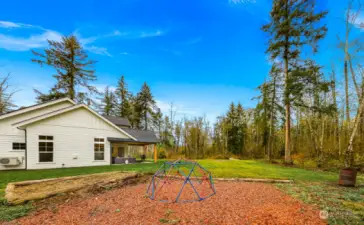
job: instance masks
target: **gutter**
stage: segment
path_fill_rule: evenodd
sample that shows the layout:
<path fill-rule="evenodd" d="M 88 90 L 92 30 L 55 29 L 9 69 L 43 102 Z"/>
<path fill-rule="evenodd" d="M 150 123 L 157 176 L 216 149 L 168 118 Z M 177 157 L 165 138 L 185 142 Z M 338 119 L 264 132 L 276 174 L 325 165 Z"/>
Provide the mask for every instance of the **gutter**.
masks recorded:
<path fill-rule="evenodd" d="M 27 160 L 28 162 L 27 157 L 27 131 L 24 127 L 24 129 L 17 127 L 17 129 L 22 130 L 24 131 L 25 135 L 25 169 L 23 170 L 27 170 Z"/>

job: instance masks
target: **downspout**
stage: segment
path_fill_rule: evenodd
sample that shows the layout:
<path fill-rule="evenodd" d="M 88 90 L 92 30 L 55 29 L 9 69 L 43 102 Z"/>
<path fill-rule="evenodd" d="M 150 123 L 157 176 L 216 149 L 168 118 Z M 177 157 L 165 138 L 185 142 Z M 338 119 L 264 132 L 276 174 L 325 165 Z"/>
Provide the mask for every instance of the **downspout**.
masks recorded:
<path fill-rule="evenodd" d="M 25 170 L 27 170 L 27 160 L 28 162 L 27 157 L 27 148 L 28 150 L 27 145 L 27 131 L 24 127 L 24 129 L 17 127 L 17 129 L 22 130 L 24 131 L 25 135 Z"/>

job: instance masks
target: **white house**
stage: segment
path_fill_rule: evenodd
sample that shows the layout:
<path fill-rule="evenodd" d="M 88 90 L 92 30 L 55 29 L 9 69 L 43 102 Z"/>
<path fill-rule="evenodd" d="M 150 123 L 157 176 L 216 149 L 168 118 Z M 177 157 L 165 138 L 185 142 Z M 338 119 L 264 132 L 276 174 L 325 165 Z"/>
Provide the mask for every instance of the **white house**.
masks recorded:
<path fill-rule="evenodd" d="M 122 163 L 126 161 L 133 162 L 138 157 L 142 155 L 151 154 L 157 141 L 154 132 L 131 129 L 128 119 L 117 117 L 102 116 L 84 104 L 78 104 L 67 98 L 57 100 L 31 106 L 0 115 L 0 170 L 17 169 L 38 169 L 105 165 L 109 165 L 115 163 Z"/>

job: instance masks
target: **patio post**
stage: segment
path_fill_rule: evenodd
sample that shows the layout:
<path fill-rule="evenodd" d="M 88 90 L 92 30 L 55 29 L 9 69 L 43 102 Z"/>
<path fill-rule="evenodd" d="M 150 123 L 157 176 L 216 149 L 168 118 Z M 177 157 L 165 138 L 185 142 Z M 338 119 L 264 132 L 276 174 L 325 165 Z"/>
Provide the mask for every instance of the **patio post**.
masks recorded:
<path fill-rule="evenodd" d="M 156 164 L 157 160 L 157 144 L 154 144 L 154 161 Z"/>

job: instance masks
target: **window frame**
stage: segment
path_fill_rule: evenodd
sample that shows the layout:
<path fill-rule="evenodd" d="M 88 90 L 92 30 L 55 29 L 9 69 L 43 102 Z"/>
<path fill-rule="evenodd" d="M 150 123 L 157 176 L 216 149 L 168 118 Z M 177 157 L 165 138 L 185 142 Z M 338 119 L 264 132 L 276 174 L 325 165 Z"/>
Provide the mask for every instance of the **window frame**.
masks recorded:
<path fill-rule="evenodd" d="M 20 142 L 12 142 L 12 150 L 15 151 L 25 151 L 26 149 L 26 143 Z M 16 145 L 17 147 L 14 146 Z"/>
<path fill-rule="evenodd" d="M 94 152 L 93 150 L 94 156 L 94 161 L 105 161 L 105 138 L 103 137 L 95 137 L 93 138 L 94 140 L 93 144 L 94 148 L 93 146 Z M 103 155 L 102 159 L 97 159 L 96 156 L 97 154 L 101 154 Z"/>
<path fill-rule="evenodd" d="M 54 163 L 54 136 L 52 135 L 38 135 L 38 163 Z M 40 159 L 41 154 L 52 154 L 52 161 L 41 161 L 41 157 Z M 44 147 L 43 145 L 42 148 L 45 148 L 41 152 L 41 143 L 44 143 Z M 46 144 L 48 143 L 53 143 L 51 144 Z"/>

